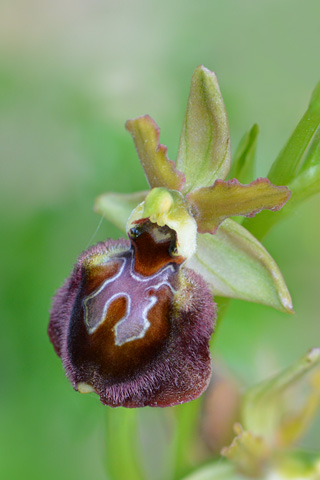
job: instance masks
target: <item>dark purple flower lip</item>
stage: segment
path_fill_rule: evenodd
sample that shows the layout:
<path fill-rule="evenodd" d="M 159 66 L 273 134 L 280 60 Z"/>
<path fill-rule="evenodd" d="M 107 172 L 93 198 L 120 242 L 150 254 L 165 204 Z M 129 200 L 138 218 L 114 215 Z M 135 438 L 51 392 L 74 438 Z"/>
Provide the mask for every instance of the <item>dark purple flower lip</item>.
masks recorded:
<path fill-rule="evenodd" d="M 99 395 L 102 403 L 113 406 L 139 407 L 144 406 L 169 406 L 191 400 L 199 396 L 207 386 L 211 370 L 211 365 L 208 342 L 212 333 L 215 308 L 210 291 L 201 277 L 182 265 L 184 259 L 175 255 L 175 232 L 167 227 L 159 227 L 148 220 L 129 232 L 131 242 L 110 240 L 96 245 L 82 254 L 69 278 L 57 293 L 53 302 L 49 327 L 50 338 L 63 363 L 67 375 L 75 388 L 81 392 L 94 391 Z"/>

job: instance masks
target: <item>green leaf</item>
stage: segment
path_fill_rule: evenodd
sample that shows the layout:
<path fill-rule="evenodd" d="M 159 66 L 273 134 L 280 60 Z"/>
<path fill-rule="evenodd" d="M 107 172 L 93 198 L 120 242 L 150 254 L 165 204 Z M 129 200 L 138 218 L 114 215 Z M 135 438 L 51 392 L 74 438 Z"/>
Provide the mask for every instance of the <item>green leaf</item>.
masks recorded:
<path fill-rule="evenodd" d="M 267 179 L 260 178 L 247 185 L 242 185 L 235 179 L 226 181 L 216 180 L 212 187 L 201 188 L 188 194 L 187 197 L 192 207 L 193 211 L 198 227 L 198 232 L 215 234 L 220 224 L 227 218 L 233 216 L 240 215 L 252 217 L 263 209 L 268 209 L 274 211 L 279 210 L 290 197 L 290 191 L 285 187 L 279 187 L 274 185 Z"/>
<path fill-rule="evenodd" d="M 216 179 L 224 179 L 230 170 L 230 137 L 228 120 L 223 100 L 215 73 L 200 65 L 193 73 L 190 92 L 185 115 L 176 165 L 179 170 L 185 173 L 186 181 L 184 192 L 188 192 L 200 187 L 212 185 Z"/>
<path fill-rule="evenodd" d="M 320 126 L 315 133 L 313 137 L 312 141 L 303 161 L 300 172 L 303 172 L 312 167 L 320 164 Z"/>
<path fill-rule="evenodd" d="M 168 159 L 167 154 L 167 147 L 159 143 L 160 129 L 150 116 L 146 115 L 126 121 L 126 128 L 132 135 L 135 145 L 137 153 L 149 184 L 151 188 L 158 187 L 165 187 L 169 189 L 181 190 L 184 184 L 185 180 L 184 174 L 176 169 L 174 162 Z"/>
<path fill-rule="evenodd" d="M 244 135 L 239 144 L 234 155 L 234 160 L 233 158 L 231 169 L 228 176 L 229 179 L 236 178 L 240 182 L 245 184 L 249 183 L 253 180 L 254 176 L 255 164 L 255 160 L 257 144 L 257 139 L 259 131 L 258 125 L 256 123 L 247 134 Z"/>
<path fill-rule="evenodd" d="M 302 479 L 305 480 L 319 480 L 320 476 L 320 452 L 301 450 L 294 449 L 294 450 L 289 452 L 287 451 L 285 456 L 282 457 L 279 463 L 279 473 L 281 478 L 296 480 Z"/>
<path fill-rule="evenodd" d="M 137 205 L 143 202 L 149 191 L 143 191 L 130 194 L 108 193 L 100 195 L 96 200 L 94 208 L 96 212 L 102 215 L 121 230 L 126 232 L 126 225 L 129 217 L 133 209 L 137 208 Z"/>
<path fill-rule="evenodd" d="M 253 219 L 245 219 L 243 225 L 254 235 L 261 240 L 276 223 L 295 210 L 305 200 L 316 193 L 320 192 L 320 81 L 313 94 L 308 110 L 298 125 L 288 143 L 272 167 L 268 176 L 273 182 L 277 183 L 281 182 L 286 183 L 292 194 L 290 201 L 283 210 L 274 214 L 270 215 L 270 212 L 263 212 L 257 217 Z"/>
<path fill-rule="evenodd" d="M 286 370 L 250 389 L 243 398 L 242 419 L 244 427 L 256 435 L 261 435 L 271 444 L 278 446 L 288 446 L 298 439 L 309 425 L 315 415 L 320 403 L 320 348 L 315 348 Z"/>
<path fill-rule="evenodd" d="M 303 162 L 304 155 L 308 148 L 310 143 L 320 124 L 320 81 L 314 91 L 308 108 L 289 140 L 273 164 L 267 177 L 274 183 L 278 185 L 288 185 L 296 176 Z"/>
<path fill-rule="evenodd" d="M 228 218 L 221 226 L 215 235 L 206 234 L 198 235 L 198 246 L 196 254 L 188 261 L 188 266 L 199 272 L 212 287 L 214 295 L 236 298 L 271 306 L 279 310 L 292 313 L 292 301 L 284 280 L 278 267 L 272 258 L 258 240 L 240 225 Z"/>
<path fill-rule="evenodd" d="M 197 470 L 188 476 L 183 478 L 182 480 L 244 480 L 248 478 L 236 473 L 233 465 L 220 459 L 216 461 Z"/>

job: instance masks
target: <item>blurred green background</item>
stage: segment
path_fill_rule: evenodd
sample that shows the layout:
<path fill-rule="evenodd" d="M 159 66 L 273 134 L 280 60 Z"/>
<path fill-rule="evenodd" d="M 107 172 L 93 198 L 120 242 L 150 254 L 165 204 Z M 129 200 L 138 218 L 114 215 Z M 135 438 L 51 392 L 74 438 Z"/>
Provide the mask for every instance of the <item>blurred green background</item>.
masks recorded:
<path fill-rule="evenodd" d="M 92 210 L 94 198 L 105 191 L 129 192 L 147 188 L 130 136 L 123 127 L 126 119 L 149 113 L 161 127 L 161 141 L 169 146 L 169 157 L 175 158 L 192 71 L 200 63 L 217 73 L 229 116 L 233 151 L 242 135 L 256 122 L 260 127 L 256 176 L 264 176 L 307 106 L 312 90 L 320 78 L 319 49 L 320 45 L 319 0 L 251 0 L 173 1 L 33 0 L 2 0 L 0 8 L 0 98 L 1 170 L 0 174 L 1 254 L 1 331 L 0 479 L 104 479 L 104 408 L 95 396 L 81 396 L 71 389 L 46 334 L 51 298 L 71 269 L 77 255 L 90 244 L 110 236 L 115 238 L 121 234 L 104 220 L 96 232 L 100 219 Z M 219 358 L 244 385 L 250 385 L 296 360 L 308 349 L 320 344 L 319 311 L 320 243 L 319 194 L 299 208 L 292 217 L 276 227 L 264 243 L 281 268 L 293 298 L 296 316 L 289 316 L 261 306 L 233 301 L 214 340 L 214 360 Z M 320 449 L 319 419 L 302 445 Z"/>

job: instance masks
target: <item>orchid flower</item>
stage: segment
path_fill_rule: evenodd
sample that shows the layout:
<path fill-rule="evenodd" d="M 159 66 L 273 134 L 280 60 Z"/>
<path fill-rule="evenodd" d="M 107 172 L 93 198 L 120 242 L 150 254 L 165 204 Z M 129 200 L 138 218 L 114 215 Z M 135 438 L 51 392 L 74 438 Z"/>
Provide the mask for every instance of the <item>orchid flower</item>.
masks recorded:
<path fill-rule="evenodd" d="M 54 298 L 49 327 L 49 336 L 74 388 L 82 393 L 96 392 L 104 404 L 116 407 L 171 406 L 195 399 L 207 388 L 211 373 L 209 341 L 213 332 L 217 311 L 213 296 L 217 295 L 256 302 L 292 313 L 291 298 L 279 269 L 264 247 L 241 224 L 229 217 L 242 216 L 251 217 L 264 209 L 277 211 L 291 198 L 287 187 L 274 185 L 265 177 L 244 185 L 234 178 L 227 179 L 231 162 L 230 135 L 226 111 L 215 74 L 202 66 L 194 71 L 176 162 L 169 160 L 166 147 L 159 143 L 160 131 L 155 122 L 147 115 L 128 121 L 125 126 L 132 136 L 151 191 L 128 194 L 106 193 L 97 199 L 95 209 L 125 231 L 128 239 L 102 241 L 81 254 L 71 274 Z M 242 166 L 238 163 L 234 171 Z"/>

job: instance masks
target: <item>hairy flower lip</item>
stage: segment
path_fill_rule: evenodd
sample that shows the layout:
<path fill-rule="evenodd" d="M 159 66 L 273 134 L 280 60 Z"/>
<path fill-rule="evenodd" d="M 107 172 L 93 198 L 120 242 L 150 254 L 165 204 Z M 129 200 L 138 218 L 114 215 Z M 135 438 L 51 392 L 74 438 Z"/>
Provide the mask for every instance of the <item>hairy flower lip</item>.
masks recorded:
<path fill-rule="evenodd" d="M 168 304 L 170 289 L 166 289 L 168 296 L 161 296 L 163 303 L 159 306 L 169 313 L 165 316 L 165 328 L 160 328 L 158 337 L 147 337 L 148 331 L 145 338 L 118 346 L 111 346 L 109 331 L 96 330 L 91 337 L 86 330 L 82 312 L 83 293 L 86 288 L 86 273 L 88 266 L 95 269 L 99 268 L 99 258 L 104 255 L 108 258 L 114 258 L 127 252 L 130 245 L 128 240 L 115 241 L 109 240 L 90 248 L 80 256 L 71 275 L 57 293 L 54 299 L 49 326 L 49 335 L 57 353 L 61 358 L 67 375 L 76 390 L 85 393 L 93 391 L 99 395 L 102 403 L 112 406 L 123 406 L 131 408 L 146 406 L 171 406 L 197 398 L 207 387 L 211 373 L 211 363 L 208 342 L 213 330 L 213 323 L 215 316 L 215 308 L 210 291 L 201 277 L 191 270 L 177 265 L 173 280 L 177 289 Z M 107 366 L 101 355 L 106 355 L 105 344 L 108 348 L 107 359 L 113 367 Z M 151 323 L 157 318 L 152 316 Z"/>

